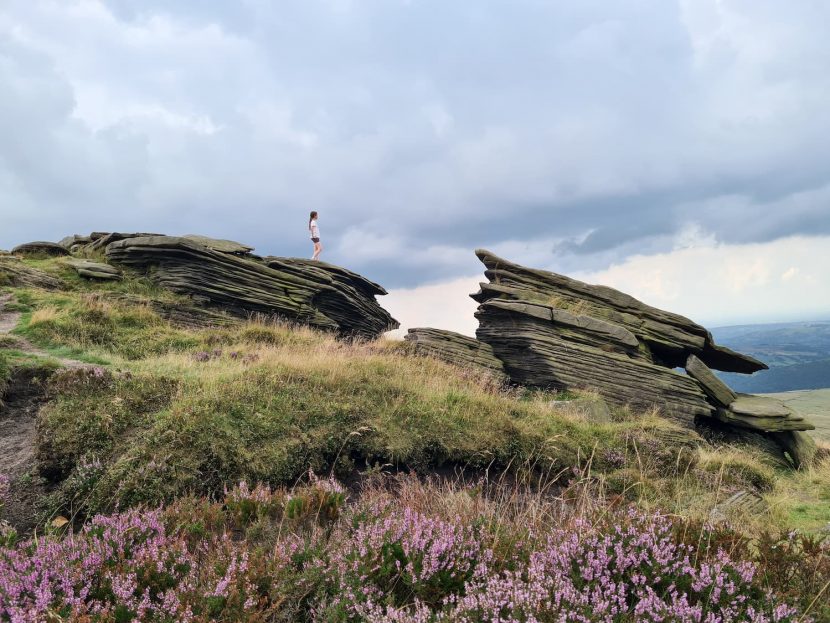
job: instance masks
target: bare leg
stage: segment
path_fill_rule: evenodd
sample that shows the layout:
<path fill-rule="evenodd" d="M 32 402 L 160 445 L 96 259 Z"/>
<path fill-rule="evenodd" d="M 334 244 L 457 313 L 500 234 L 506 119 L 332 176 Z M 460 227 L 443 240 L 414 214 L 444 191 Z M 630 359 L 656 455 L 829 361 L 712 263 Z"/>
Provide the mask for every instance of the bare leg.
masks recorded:
<path fill-rule="evenodd" d="M 314 260 L 318 260 L 323 248 L 321 243 L 318 242 L 314 244 L 314 253 L 312 259 Z"/>

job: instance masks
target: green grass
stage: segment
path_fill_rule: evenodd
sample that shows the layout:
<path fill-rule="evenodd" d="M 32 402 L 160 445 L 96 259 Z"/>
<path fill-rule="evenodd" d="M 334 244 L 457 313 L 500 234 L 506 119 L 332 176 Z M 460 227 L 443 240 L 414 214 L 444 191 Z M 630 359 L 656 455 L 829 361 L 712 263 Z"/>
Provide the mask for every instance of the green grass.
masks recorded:
<path fill-rule="evenodd" d="M 438 361 L 410 359 L 367 346 L 347 346 L 311 332 L 281 327 L 269 328 L 280 347 L 244 340 L 251 327 L 239 329 L 239 341 L 207 361 L 196 361 L 192 353 L 172 353 L 135 362 L 132 376 L 93 383 L 83 377 L 81 392 L 67 385 L 41 414 L 46 437 L 54 440 L 49 451 L 66 474 L 85 456 L 103 459 L 107 467 L 89 502 L 97 511 L 116 501 L 126 504 L 165 501 L 185 492 L 217 493 L 226 484 L 240 479 L 288 484 L 310 469 L 343 474 L 377 463 L 424 470 L 447 464 L 479 467 L 535 463 L 552 472 L 585 462 L 597 449 L 624 445 L 623 433 L 632 425 L 594 425 L 555 412 L 540 398 L 524 401 L 468 379 Z M 294 343 L 298 334 L 305 336 L 300 347 Z M 262 339 L 262 327 L 254 333 Z"/>
<path fill-rule="evenodd" d="M 106 361 L 109 354 L 128 359 L 136 359 L 173 350 L 184 350 L 198 345 L 198 340 L 186 331 L 176 329 L 162 319 L 148 306 L 123 303 L 96 293 L 44 293 L 31 294 L 25 300 L 24 304 L 35 309 L 23 313 L 20 326 L 13 332 L 28 338 L 39 346 L 80 359 L 85 353 L 88 361 Z"/>
<path fill-rule="evenodd" d="M 614 495 L 647 506 L 705 519 L 714 505 L 743 487 L 758 491 L 771 501 L 772 512 L 762 517 L 735 518 L 748 527 L 767 524 L 818 529 L 826 511 L 823 489 L 803 475 L 777 471 L 743 448 L 722 448 L 705 453 L 668 442 L 659 433 L 672 425 L 654 415 L 614 409 L 614 422 L 597 425 L 575 410 L 550 407 L 551 400 L 577 397 L 540 391 L 504 390 L 491 380 L 428 358 L 415 357 L 407 344 L 382 341 L 349 345 L 308 329 L 257 321 L 206 330 L 181 329 L 160 317 L 146 300 L 180 301 L 175 295 L 155 291 L 143 278 L 103 285 L 73 279 L 56 260 L 35 260 L 31 263 L 64 279 L 67 288 L 58 292 L 14 290 L 22 316 L 18 333 L 55 356 L 98 364 L 108 371 L 72 370 L 54 375 L 49 385 L 49 403 L 39 412 L 39 456 L 44 457 L 46 471 L 58 484 L 52 510 L 83 514 L 140 504 L 155 504 L 191 493 L 214 495 L 241 479 L 289 485 L 309 470 L 348 476 L 375 466 L 430 472 L 459 466 L 570 479 L 583 477 Z M 28 358 L 0 347 L 0 379 Z"/>

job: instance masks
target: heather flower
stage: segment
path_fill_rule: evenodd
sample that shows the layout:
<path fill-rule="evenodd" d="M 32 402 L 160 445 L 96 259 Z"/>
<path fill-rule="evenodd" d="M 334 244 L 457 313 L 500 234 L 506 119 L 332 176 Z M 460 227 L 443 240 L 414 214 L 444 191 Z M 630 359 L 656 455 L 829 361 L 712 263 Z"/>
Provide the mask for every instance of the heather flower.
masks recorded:
<path fill-rule="evenodd" d="M 309 482 L 312 487 L 324 492 L 336 494 L 345 494 L 346 490 L 339 482 L 332 477 L 323 478 L 319 477 L 311 470 L 308 471 Z"/>
<path fill-rule="evenodd" d="M 375 508 L 375 518 L 360 523 L 343 546 L 333 553 L 331 579 L 334 591 L 340 596 L 327 608 L 344 608 L 350 617 L 363 617 L 369 621 L 408 620 L 425 620 L 429 608 L 440 607 L 448 597 L 464 593 L 467 582 L 484 577 L 492 554 L 482 546 L 474 530 L 459 520 L 451 523 L 427 516 L 405 506 L 402 510 Z"/>
<path fill-rule="evenodd" d="M 797 610 L 761 589 L 758 566 L 716 547 L 699 549 L 677 540 L 677 519 L 630 509 L 606 514 L 591 524 L 592 514 L 557 525 L 538 527 L 521 544 L 520 553 L 496 555 L 490 545 L 497 542 L 481 516 L 435 516 L 392 499 L 361 504 L 339 521 L 315 523 L 323 503 L 344 499 L 345 492 L 338 482 L 309 473 L 309 486 L 298 489 L 290 500 L 285 492 L 243 482 L 225 492 L 224 503 L 189 500 L 166 510 L 134 511 L 93 519 L 79 532 L 62 538 L 52 535 L 0 549 L 0 622 L 62 620 L 117 621 L 306 620 L 379 623 L 497 623 L 670 621 L 674 623 L 790 623 L 800 619 Z M 248 539 L 272 518 L 267 547 Z M 289 522 L 292 505 L 314 513 Z M 96 460 L 85 459 L 79 468 L 94 471 Z M 265 520 L 239 524 L 241 516 Z M 816 556 L 828 555 L 827 545 L 815 551 Z"/>

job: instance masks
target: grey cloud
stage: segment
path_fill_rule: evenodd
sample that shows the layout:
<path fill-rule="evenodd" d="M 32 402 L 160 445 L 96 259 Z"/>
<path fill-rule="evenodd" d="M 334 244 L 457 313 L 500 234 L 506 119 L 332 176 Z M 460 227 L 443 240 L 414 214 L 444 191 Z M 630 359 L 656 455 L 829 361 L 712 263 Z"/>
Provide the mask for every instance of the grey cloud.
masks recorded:
<path fill-rule="evenodd" d="M 508 247 L 537 261 L 574 270 L 598 270 L 631 254 L 669 250 L 681 229 L 693 223 L 725 243 L 764 241 L 791 234 L 830 233 L 828 116 L 830 47 L 820 26 L 830 18 L 830 8 L 811 2 L 626 2 L 521 0 L 483 3 L 448 3 L 435 0 L 314 0 L 222 2 L 94 1 L 59 3 L 11 0 L 0 11 L 0 147 L 0 247 L 92 229 L 149 229 L 177 233 L 195 231 L 245 240 L 267 253 L 306 255 L 305 218 L 310 209 L 320 210 L 328 259 L 362 270 L 393 288 L 478 272 L 474 246 Z"/>

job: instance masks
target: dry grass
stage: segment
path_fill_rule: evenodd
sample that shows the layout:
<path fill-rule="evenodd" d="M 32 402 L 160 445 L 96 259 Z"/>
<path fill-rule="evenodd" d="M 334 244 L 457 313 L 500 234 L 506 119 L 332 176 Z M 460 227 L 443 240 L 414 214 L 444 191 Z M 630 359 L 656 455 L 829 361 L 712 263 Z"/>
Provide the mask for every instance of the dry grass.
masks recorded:
<path fill-rule="evenodd" d="M 830 503 L 821 482 L 827 475 L 825 467 L 803 475 L 777 472 L 744 449 L 733 447 L 696 451 L 666 445 L 657 433 L 670 425 L 656 414 L 614 408 L 610 425 L 593 423 L 578 406 L 551 407 L 554 393 L 505 388 L 488 376 L 471 369 L 461 369 L 427 357 L 414 357 L 409 343 L 389 340 L 345 343 L 319 332 L 258 316 L 233 327 L 196 331 L 170 325 L 148 306 L 113 300 L 106 291 L 49 293 L 28 292 L 23 299 L 33 308 L 23 333 L 41 346 L 76 348 L 76 357 L 98 355 L 133 376 L 115 379 L 115 385 L 60 394 L 43 413 L 43 425 L 61 442 L 54 452 L 67 475 L 83 460 L 99 458 L 105 467 L 94 483 L 84 483 L 92 511 L 113 505 L 162 501 L 190 491 L 212 493 L 239 478 L 284 485 L 311 468 L 347 474 L 383 463 L 426 471 L 464 465 L 478 470 L 511 468 L 515 475 L 523 471 L 588 479 L 603 498 L 631 500 L 643 506 L 705 519 L 715 505 L 740 488 L 763 492 L 773 509 L 763 517 L 747 518 L 747 525 L 775 524 L 819 527 Z M 599 398 L 595 394 L 582 392 L 583 402 Z"/>
<path fill-rule="evenodd" d="M 53 306 L 45 306 L 34 311 L 29 322 L 29 326 L 36 326 L 55 322 L 66 313 Z"/>

